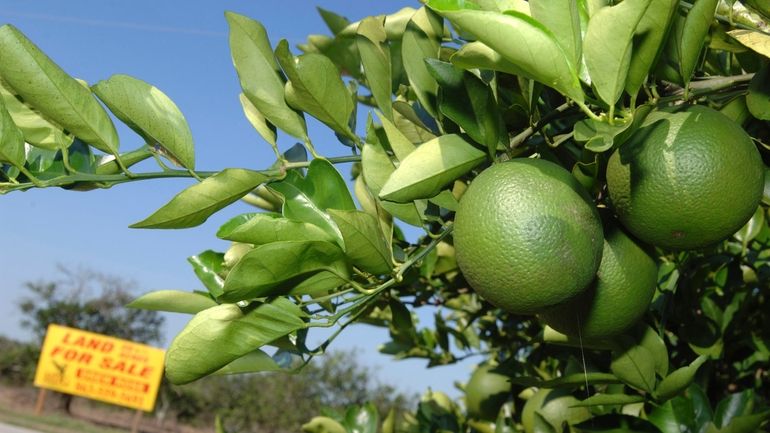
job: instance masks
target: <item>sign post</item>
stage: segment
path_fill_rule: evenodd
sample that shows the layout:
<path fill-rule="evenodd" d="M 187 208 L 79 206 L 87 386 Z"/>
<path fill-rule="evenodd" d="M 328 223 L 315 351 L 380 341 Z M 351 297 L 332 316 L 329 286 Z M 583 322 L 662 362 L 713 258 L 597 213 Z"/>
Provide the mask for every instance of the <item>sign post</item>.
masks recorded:
<path fill-rule="evenodd" d="M 48 328 L 37 367 L 34 384 L 38 387 L 97 400 L 148 412 L 153 410 L 163 371 L 164 351 L 153 347 L 86 331 L 52 324 Z"/>

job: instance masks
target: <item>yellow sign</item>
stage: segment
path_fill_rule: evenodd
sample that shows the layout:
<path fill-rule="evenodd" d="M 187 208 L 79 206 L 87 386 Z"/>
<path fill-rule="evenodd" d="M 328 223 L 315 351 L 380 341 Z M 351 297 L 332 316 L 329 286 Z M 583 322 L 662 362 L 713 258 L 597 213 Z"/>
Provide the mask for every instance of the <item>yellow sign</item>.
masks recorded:
<path fill-rule="evenodd" d="M 163 371 L 164 351 L 153 347 L 82 330 L 51 324 L 48 328 L 35 375 L 35 386 L 146 411 L 152 411 L 154 406 Z"/>

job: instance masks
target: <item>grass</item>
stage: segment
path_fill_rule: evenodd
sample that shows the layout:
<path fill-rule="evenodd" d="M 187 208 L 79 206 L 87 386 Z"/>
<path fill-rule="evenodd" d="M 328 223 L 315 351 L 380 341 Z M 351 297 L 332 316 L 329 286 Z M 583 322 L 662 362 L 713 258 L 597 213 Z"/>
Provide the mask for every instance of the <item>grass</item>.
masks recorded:
<path fill-rule="evenodd" d="M 0 421 L 11 425 L 38 430 L 45 433 L 126 433 L 128 430 L 119 429 L 96 425 L 90 422 L 61 414 L 43 414 L 39 416 L 32 413 L 13 411 L 0 407 Z"/>

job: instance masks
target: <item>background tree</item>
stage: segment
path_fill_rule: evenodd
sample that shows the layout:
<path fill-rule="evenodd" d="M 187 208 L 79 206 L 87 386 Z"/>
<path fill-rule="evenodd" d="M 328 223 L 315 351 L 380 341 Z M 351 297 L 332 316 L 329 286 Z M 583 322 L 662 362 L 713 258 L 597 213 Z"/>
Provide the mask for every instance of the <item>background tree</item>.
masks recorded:
<path fill-rule="evenodd" d="M 61 277 L 53 281 L 26 282 L 25 287 L 30 293 L 19 301 L 19 307 L 23 317 L 20 325 L 30 330 L 41 343 L 44 337 L 49 324 L 58 324 L 147 344 L 161 344 L 163 340 L 163 325 L 165 320 L 158 312 L 127 308 L 125 307 L 134 298 L 137 288 L 135 283 L 122 278 L 84 269 L 73 270 L 60 266 Z"/>

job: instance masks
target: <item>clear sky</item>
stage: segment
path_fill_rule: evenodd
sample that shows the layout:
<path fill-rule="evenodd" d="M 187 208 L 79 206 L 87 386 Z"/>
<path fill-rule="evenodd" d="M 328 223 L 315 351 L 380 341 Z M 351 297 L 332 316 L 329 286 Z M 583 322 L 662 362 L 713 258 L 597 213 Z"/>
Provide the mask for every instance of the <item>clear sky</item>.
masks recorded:
<path fill-rule="evenodd" d="M 157 86 L 174 100 L 189 121 L 196 144 L 197 170 L 217 170 L 227 167 L 265 168 L 274 160 L 269 147 L 244 119 L 238 100 L 239 86 L 230 58 L 224 10 L 231 10 L 259 20 L 267 27 L 273 46 L 283 37 L 294 47 L 310 33 L 329 33 L 313 6 L 327 8 L 355 20 L 367 15 L 392 12 L 406 6 L 419 7 L 416 1 L 333 0 L 227 1 L 190 0 L 186 1 L 46 0 L 3 0 L 0 4 L 0 23 L 13 23 L 70 74 L 93 83 L 117 73 L 133 75 Z M 59 189 L 37 190 L 0 196 L 0 270 L 1 274 L 0 334 L 26 338 L 18 326 L 17 302 L 25 281 L 57 278 L 56 264 L 72 267 L 80 266 L 136 280 L 143 291 L 170 289 L 190 290 L 202 288 L 185 259 L 206 249 L 225 250 L 228 245 L 214 236 L 219 225 L 238 213 L 254 209 L 237 204 L 214 216 L 201 227 L 184 230 L 131 230 L 126 226 L 147 216 L 192 182 L 168 179 L 120 185 L 112 189 L 78 193 Z M 376 369 L 380 380 L 410 392 L 421 392 L 429 387 L 456 395 L 452 381 L 466 381 L 473 359 L 456 366 L 424 369 L 424 360 L 394 361 L 376 352 L 376 346 L 388 340 L 386 331 L 360 325 L 345 332 L 332 347 L 360 349 L 360 360 Z M 342 154 L 346 151 L 326 129 L 310 121 L 310 135 L 322 153 Z M 183 327 L 189 316 L 169 315 L 166 344 Z M 140 138 L 123 127 L 120 131 L 122 151 L 141 146 Z M 278 144 L 286 149 L 294 143 L 283 135 Z"/>

